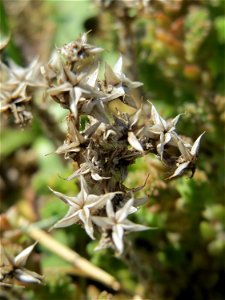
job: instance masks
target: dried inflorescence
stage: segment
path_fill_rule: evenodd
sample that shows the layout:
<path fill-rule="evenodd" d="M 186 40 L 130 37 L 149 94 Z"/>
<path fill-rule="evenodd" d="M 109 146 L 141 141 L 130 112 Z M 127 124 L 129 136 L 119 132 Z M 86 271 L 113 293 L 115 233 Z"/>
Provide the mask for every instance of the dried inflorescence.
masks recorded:
<path fill-rule="evenodd" d="M 100 79 L 99 73 L 100 65 L 98 54 L 104 50 L 87 44 L 87 34 L 83 34 L 78 40 L 65 45 L 54 53 L 49 63 L 41 68 L 42 73 L 47 81 L 49 95 L 64 108 L 68 109 L 68 134 L 63 144 L 55 152 L 64 155 L 66 159 L 70 159 L 77 163 L 78 169 L 66 179 L 71 180 L 78 177 L 81 183 L 81 191 L 76 197 L 67 196 L 55 191 L 52 192 L 69 206 L 69 210 L 65 217 L 56 223 L 54 227 L 65 227 L 75 223 L 82 224 L 88 235 L 94 240 L 96 234 L 100 232 L 102 236 L 99 248 L 112 247 L 121 255 L 124 249 L 123 240 L 124 233 L 131 231 L 146 230 L 147 227 L 133 223 L 127 219 L 145 199 L 135 199 L 134 190 L 128 190 L 123 183 L 127 176 L 128 166 L 133 163 L 135 159 L 149 153 L 155 154 L 172 173 L 169 178 L 175 178 L 190 170 L 194 173 L 195 164 L 202 134 L 193 145 L 188 144 L 176 133 L 176 125 L 180 115 L 171 120 L 167 121 L 161 117 L 152 103 L 148 104 L 151 109 L 151 117 L 147 121 L 143 107 L 138 108 L 132 94 L 132 90 L 142 85 L 142 83 L 132 81 L 122 72 L 123 60 L 121 55 L 113 68 L 105 64 L 104 78 Z M 116 99 L 137 110 L 131 114 L 118 111 L 112 113 L 108 103 Z"/>
<path fill-rule="evenodd" d="M 43 86 L 43 82 L 40 79 L 40 66 L 37 59 L 36 59 L 26 68 L 19 66 L 14 62 L 11 59 L 7 64 L 1 61 L 0 64 L 0 83 L 1 87 L 0 104 L 0 112 L 8 113 L 12 113 L 16 124 L 24 125 L 32 119 L 32 114 L 27 108 L 27 103 L 31 101 L 34 88 L 38 87 Z M 9 38 L 4 40 L 0 47 L 0 50 L 3 50 L 7 45 Z"/>
<path fill-rule="evenodd" d="M 8 66 L 2 63 L 1 63 L 0 67 L 1 77 L 1 94 L 0 98 L 1 104 L 1 112 L 10 112 L 14 115 L 15 123 L 22 125 L 25 124 L 32 119 L 32 115 L 30 111 L 27 110 L 27 103 L 32 99 L 31 93 L 31 89 L 40 85 L 37 80 L 37 74 L 39 71 L 39 65 L 36 59 L 28 68 L 24 68 L 20 67 L 11 61 Z"/>

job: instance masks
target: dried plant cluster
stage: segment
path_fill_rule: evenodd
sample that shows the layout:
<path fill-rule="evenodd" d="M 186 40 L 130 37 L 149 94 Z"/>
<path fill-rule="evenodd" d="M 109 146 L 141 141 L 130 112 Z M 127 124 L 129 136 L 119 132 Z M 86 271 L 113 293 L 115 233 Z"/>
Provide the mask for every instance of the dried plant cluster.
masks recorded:
<path fill-rule="evenodd" d="M 31 99 L 35 88 L 43 86 L 39 77 L 40 73 L 40 68 L 37 58 L 26 68 L 21 67 L 11 60 L 7 64 L 0 61 L 0 81 L 1 87 L 0 102 L 1 104 L 0 111 L 6 113 L 12 114 L 14 118 L 16 124 L 24 125 L 32 119 L 32 114 L 27 108 L 27 104 Z M 0 51 L 2 51 L 7 45 L 9 41 L 9 37 L 0 43 Z"/>
<path fill-rule="evenodd" d="M 66 227 L 72 224 L 82 224 L 88 235 L 94 240 L 96 232 L 101 234 L 101 240 L 98 248 L 113 247 L 118 255 L 122 254 L 124 248 L 123 237 L 128 232 L 148 229 L 147 227 L 133 223 L 126 218 L 131 214 L 136 211 L 138 206 L 144 203 L 146 199 L 137 199 L 134 194 L 138 189 L 129 189 L 123 184 L 128 174 L 128 167 L 137 158 L 150 153 L 156 154 L 161 161 L 171 172 L 169 179 L 177 177 L 190 170 L 194 173 L 196 160 L 202 135 L 197 139 L 193 145 L 187 144 L 176 132 L 176 125 L 180 115 L 171 120 L 167 121 L 161 117 L 152 103 L 147 104 L 151 107 L 151 119 L 146 118 L 143 107 L 137 108 L 136 103 L 132 96 L 132 90 L 138 88 L 143 83 L 131 81 L 123 72 L 123 60 L 121 55 L 113 68 L 106 63 L 102 80 L 99 75 L 100 65 L 99 54 L 103 49 L 87 44 L 87 34 L 83 34 L 78 40 L 65 45 L 57 50 L 47 65 L 40 69 L 48 84 L 48 93 L 56 102 L 69 111 L 67 119 L 68 129 L 66 140 L 55 152 L 59 154 L 64 154 L 65 158 L 76 162 L 78 169 L 66 180 L 80 179 L 80 192 L 76 197 L 67 196 L 56 191 L 52 192 L 68 205 L 69 209 L 65 217 L 56 223 L 54 227 Z M 130 114 L 118 111 L 112 113 L 108 104 L 116 99 L 135 109 L 134 113 Z"/>
<path fill-rule="evenodd" d="M 54 228 L 66 227 L 74 224 L 81 224 L 92 240 L 101 235 L 98 249 L 112 247 L 118 256 L 123 254 L 125 241 L 124 236 L 131 231 L 139 231 L 151 229 L 145 226 L 133 223 L 128 219 L 129 215 L 137 211 L 138 207 L 146 202 L 147 198 L 135 198 L 135 192 L 139 191 L 142 187 L 130 189 L 125 186 L 124 182 L 128 174 L 128 168 L 137 158 L 151 153 L 156 155 L 168 169 L 170 173 L 168 179 L 172 179 L 190 171 L 194 174 L 196 160 L 202 135 L 191 145 L 186 142 L 176 131 L 176 125 L 181 115 L 167 121 L 162 118 L 152 103 L 145 103 L 139 108 L 131 92 L 143 83 L 130 80 L 123 72 L 123 59 L 121 55 L 113 68 L 105 62 L 103 78 L 99 75 L 101 66 L 99 55 L 104 49 L 87 44 L 87 34 L 83 34 L 80 38 L 57 49 L 48 63 L 40 68 L 36 60 L 26 69 L 17 66 L 12 62 L 8 65 L 1 63 L 2 82 L 1 105 L 1 112 L 12 112 L 16 122 L 23 125 L 31 118 L 31 114 L 26 110 L 26 103 L 31 100 L 34 89 L 44 85 L 52 99 L 68 110 L 67 123 L 68 129 L 65 141 L 56 151 L 57 154 L 64 155 L 65 159 L 69 159 L 76 163 L 78 167 L 66 180 L 80 179 L 80 192 L 74 196 L 68 196 L 49 188 L 56 196 L 68 205 L 68 213 L 52 227 Z M 27 250 L 10 262 L 13 271 L 17 280 L 38 282 L 42 279 L 36 274 L 31 274 L 20 266 L 24 264 L 33 247 L 32 246 Z M 109 103 L 115 100 L 119 100 L 128 107 L 133 108 L 133 113 L 111 110 Z M 144 111 L 151 110 L 150 119 Z M 41 72 L 43 79 L 38 78 Z"/>

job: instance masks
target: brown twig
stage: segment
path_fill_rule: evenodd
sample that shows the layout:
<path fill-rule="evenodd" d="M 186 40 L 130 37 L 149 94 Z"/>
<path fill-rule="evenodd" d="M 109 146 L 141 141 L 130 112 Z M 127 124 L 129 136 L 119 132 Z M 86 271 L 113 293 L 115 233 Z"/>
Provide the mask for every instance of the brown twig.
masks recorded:
<path fill-rule="evenodd" d="M 25 229 L 26 233 L 33 239 L 38 241 L 42 245 L 52 252 L 64 259 L 72 264 L 77 271 L 76 271 L 79 275 L 91 278 L 111 288 L 116 291 L 120 289 L 120 285 L 118 281 L 112 276 L 103 270 L 94 265 L 74 251 L 62 244 L 56 240 L 49 234 L 40 229 L 33 226 L 29 224 L 26 219 L 21 220 L 21 224 Z"/>

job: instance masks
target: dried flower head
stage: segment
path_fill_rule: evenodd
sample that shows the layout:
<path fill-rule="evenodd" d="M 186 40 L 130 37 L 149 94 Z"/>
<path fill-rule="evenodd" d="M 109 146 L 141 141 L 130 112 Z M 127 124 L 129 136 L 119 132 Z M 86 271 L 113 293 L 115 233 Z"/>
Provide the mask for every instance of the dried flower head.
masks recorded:
<path fill-rule="evenodd" d="M 115 212 L 113 208 L 112 201 L 109 200 L 106 205 L 107 217 L 97 217 L 93 216 L 92 219 L 95 224 L 102 228 L 103 232 L 103 239 L 108 238 L 106 239 L 110 239 L 110 243 L 108 240 L 108 248 L 112 244 L 115 249 L 120 256 L 123 252 L 124 246 L 123 241 L 123 237 L 124 233 L 134 231 L 141 231 L 150 229 L 150 228 L 142 225 L 136 224 L 128 220 L 127 217 L 130 214 L 136 211 L 135 207 L 133 207 L 134 199 L 130 199 L 123 207 Z"/>
<path fill-rule="evenodd" d="M 191 178 L 194 174 L 195 170 L 195 161 L 196 161 L 199 150 L 201 139 L 203 135 L 206 132 L 203 132 L 197 139 L 194 143 L 193 146 L 187 145 L 185 145 L 181 139 L 178 142 L 178 147 L 181 153 L 181 155 L 177 160 L 177 167 L 173 174 L 168 178 L 171 179 L 180 176 L 186 172 L 184 171 L 191 170 L 192 172 Z"/>
<path fill-rule="evenodd" d="M 118 254 L 122 254 L 124 248 L 123 237 L 126 232 L 131 231 L 146 230 L 145 226 L 135 224 L 126 219 L 128 215 L 136 210 L 135 205 L 142 203 L 130 193 L 138 189 L 129 190 L 123 185 L 128 173 L 128 166 L 133 163 L 135 159 L 149 153 L 157 155 L 169 169 L 178 167 L 170 178 L 182 175 L 184 170 L 194 168 L 201 136 L 190 149 L 190 145 L 185 145 L 176 130 L 176 125 L 180 115 L 169 121 L 165 121 L 159 114 L 153 104 L 150 103 L 151 111 L 150 120 L 146 120 L 145 112 L 142 108 L 137 108 L 132 96 L 132 91 L 143 84 L 139 82 L 133 82 L 122 72 L 123 62 L 121 55 L 113 68 L 105 64 L 104 79 L 99 78 L 99 72 L 100 64 L 98 55 L 100 48 L 92 46 L 87 43 L 87 35 L 83 35 L 76 41 L 68 44 L 58 49 L 58 53 L 54 55 L 47 65 L 42 68 L 42 72 L 47 81 L 49 93 L 54 101 L 58 102 L 69 111 L 67 120 L 68 130 L 64 144 L 57 149 L 56 153 L 65 155 L 65 158 L 70 159 L 75 162 L 78 167 L 66 180 L 80 178 L 81 190 L 75 197 L 70 197 L 52 190 L 54 194 L 70 206 L 66 216 L 57 222 L 53 228 L 65 227 L 75 223 L 83 226 L 90 237 L 94 240 L 94 230 L 101 233 L 102 237 L 100 243 L 99 249 L 112 246 Z M 108 108 L 108 102 L 120 98 L 128 106 L 135 107 L 136 111 L 132 114 L 124 113 L 119 111 L 113 112 Z"/>
<path fill-rule="evenodd" d="M 67 213 L 64 218 L 57 222 L 52 228 L 58 228 L 65 227 L 81 222 L 83 225 L 88 235 L 94 240 L 94 232 L 91 217 L 96 211 L 101 209 L 105 204 L 107 200 L 111 200 L 118 192 L 111 193 L 107 193 L 102 195 L 97 195 L 89 194 L 88 187 L 86 182 L 83 176 L 80 176 L 81 189 L 78 195 L 74 197 L 70 197 L 63 194 L 50 189 L 53 193 L 68 205 L 69 205 L 69 209 Z"/>
<path fill-rule="evenodd" d="M 24 267 L 26 263 L 29 256 L 37 243 L 34 243 L 34 244 L 26 248 L 14 258 L 13 258 L 5 251 L 3 247 L 1 247 L 1 253 L 0 272 L 0 284 L 5 285 L 3 284 L 9 285 L 13 283 L 13 279 L 15 279 L 23 283 L 36 283 L 41 284 L 44 277 L 40 275 L 35 272 L 29 270 Z"/>
<path fill-rule="evenodd" d="M 1 86 L 0 107 L 0 112 L 4 113 L 8 112 L 13 114 L 15 121 L 15 123 L 23 125 L 32 119 L 32 115 L 27 109 L 27 104 L 32 98 L 32 90 L 36 87 L 44 86 L 42 82 L 39 78 L 39 64 L 37 58 L 27 68 L 23 68 L 19 66 L 12 61 L 10 61 L 8 66 L 2 62 L 0 64 L 0 82 Z"/>

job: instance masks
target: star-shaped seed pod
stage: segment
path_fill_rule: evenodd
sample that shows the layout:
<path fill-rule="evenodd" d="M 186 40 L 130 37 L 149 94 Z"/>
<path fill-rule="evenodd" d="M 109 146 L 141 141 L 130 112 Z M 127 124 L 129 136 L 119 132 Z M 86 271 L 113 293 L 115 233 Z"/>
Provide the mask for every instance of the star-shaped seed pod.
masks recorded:
<path fill-rule="evenodd" d="M 30 120 L 32 117 L 31 113 L 26 110 L 25 104 L 31 100 L 32 96 L 29 90 L 35 87 L 43 87 L 44 84 L 39 78 L 40 73 L 38 60 L 36 58 L 27 68 L 23 68 L 19 66 L 12 61 L 9 61 L 9 67 L 2 63 L 0 65 L 1 80 L 0 85 L 1 83 L 0 108 L 0 112 L 6 112 L 10 111 L 13 113 L 14 117 L 16 123 L 23 124 Z"/>
<path fill-rule="evenodd" d="M 136 150 L 140 152 L 144 152 L 143 148 L 137 136 L 136 132 L 138 128 L 137 124 L 138 124 L 142 110 L 142 108 L 139 108 L 134 114 L 130 115 L 126 113 L 121 114 L 117 116 L 114 115 L 114 124 L 110 126 L 107 127 L 105 131 L 103 137 L 106 140 L 111 135 L 115 136 L 118 140 L 119 139 L 123 136 L 127 138 L 128 143 Z"/>
<path fill-rule="evenodd" d="M 108 123 L 108 119 L 106 115 L 104 106 L 102 100 L 106 98 L 106 94 L 101 91 L 97 85 L 97 82 L 99 70 L 99 63 L 94 64 L 94 63 L 89 66 L 84 70 L 75 71 L 71 66 L 62 61 L 58 62 L 60 58 L 50 61 L 46 67 L 42 68 L 42 72 L 50 84 L 50 88 L 48 90 L 49 95 L 57 102 L 63 106 L 71 111 L 77 120 L 79 114 L 86 114 L 91 115 L 101 122 Z M 56 83 L 52 83 L 55 76 Z M 52 73 L 56 75 L 52 75 Z"/>
<path fill-rule="evenodd" d="M 14 258 L 7 254 L 5 250 L 1 246 L 1 260 L 2 260 L 0 264 L 0 284 L 1 282 L 4 286 L 4 283 L 9 284 L 11 280 L 16 279 L 21 282 L 24 283 L 34 283 L 41 284 L 43 280 L 43 276 L 42 276 L 35 272 L 29 270 L 24 267 L 26 263 L 29 256 L 33 250 L 37 243 L 37 242 L 32 245 L 26 248 Z"/>
<path fill-rule="evenodd" d="M 102 48 L 91 45 L 87 43 L 87 34 L 89 33 L 84 33 L 78 39 L 73 42 L 69 43 L 58 49 L 59 52 L 63 55 L 66 60 L 68 64 L 83 60 L 102 52 L 103 50 Z"/>
<path fill-rule="evenodd" d="M 147 130 L 149 132 L 146 134 L 153 134 L 159 136 L 159 142 L 157 145 L 157 151 L 160 156 L 161 160 L 163 159 L 163 154 L 165 145 L 169 144 L 176 145 L 177 143 L 177 136 L 175 132 L 176 128 L 176 125 L 179 119 L 181 114 L 178 115 L 173 119 L 169 121 L 164 120 L 159 114 L 153 104 L 150 105 L 152 105 L 151 112 L 151 117 L 154 124 L 153 126 L 149 126 Z"/>
<path fill-rule="evenodd" d="M 80 176 L 80 175 L 84 175 L 90 173 L 93 180 L 98 181 L 100 181 L 104 179 L 109 179 L 110 177 L 101 176 L 100 174 L 99 174 L 101 170 L 90 161 L 86 158 L 86 162 L 81 164 L 79 169 L 77 170 L 71 175 L 67 178 L 67 180 L 71 180 Z"/>
<path fill-rule="evenodd" d="M 143 83 L 135 81 L 134 82 L 129 79 L 123 72 L 122 70 L 123 66 L 123 60 L 121 55 L 113 67 L 113 69 L 107 64 L 105 64 L 105 78 L 106 90 L 107 90 L 109 94 L 104 100 L 102 101 L 107 102 L 120 97 L 123 97 L 123 102 L 131 106 L 136 108 L 136 104 L 134 102 L 131 98 L 126 96 L 129 95 L 129 90 L 137 88 L 143 85 Z"/>
<path fill-rule="evenodd" d="M 73 224 L 82 223 L 87 234 L 94 240 L 94 231 L 92 222 L 91 217 L 95 212 L 104 207 L 107 201 L 112 199 L 115 195 L 122 192 L 107 193 L 102 195 L 97 195 L 89 194 L 88 187 L 86 182 L 83 176 L 80 176 L 81 189 L 78 195 L 71 197 L 50 189 L 55 195 L 68 205 L 69 205 L 69 209 L 66 215 L 52 227 L 55 228 L 67 227 Z"/>
<path fill-rule="evenodd" d="M 197 158 L 199 150 L 201 139 L 203 135 L 206 132 L 203 132 L 196 140 L 191 148 L 185 145 L 181 139 L 178 142 L 178 147 L 181 153 L 181 157 L 179 157 L 176 170 L 174 172 L 168 179 L 172 179 L 179 176 L 183 175 L 185 171 L 189 170 L 193 171 L 192 172 L 191 178 L 194 174 L 195 168 L 195 162 Z"/>
<path fill-rule="evenodd" d="M 118 254 L 121 255 L 123 252 L 124 248 L 123 239 L 124 233 L 134 231 L 141 231 L 150 229 L 149 227 L 133 223 L 127 219 L 127 216 L 137 210 L 133 205 L 134 201 L 133 197 L 132 199 L 128 200 L 127 202 L 122 208 L 115 212 L 113 208 L 112 201 L 109 200 L 106 205 L 106 207 L 107 217 L 103 217 L 93 216 L 92 218 L 93 222 L 105 231 L 109 231 L 110 232 L 111 240 Z"/>

